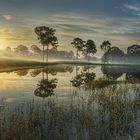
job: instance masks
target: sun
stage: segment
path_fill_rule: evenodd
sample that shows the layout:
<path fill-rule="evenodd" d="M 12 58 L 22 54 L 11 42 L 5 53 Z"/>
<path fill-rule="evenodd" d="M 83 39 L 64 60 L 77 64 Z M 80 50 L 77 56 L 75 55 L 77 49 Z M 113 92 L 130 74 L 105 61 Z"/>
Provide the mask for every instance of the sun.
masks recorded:
<path fill-rule="evenodd" d="M 0 50 L 4 50 L 8 45 L 8 41 L 4 39 L 0 39 Z"/>

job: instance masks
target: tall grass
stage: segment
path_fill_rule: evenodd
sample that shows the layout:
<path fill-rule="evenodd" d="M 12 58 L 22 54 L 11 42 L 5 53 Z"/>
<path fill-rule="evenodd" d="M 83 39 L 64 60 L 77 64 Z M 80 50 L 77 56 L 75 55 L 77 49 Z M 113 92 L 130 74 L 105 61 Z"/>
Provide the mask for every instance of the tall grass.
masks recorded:
<path fill-rule="evenodd" d="M 70 96 L 70 101 L 62 101 L 60 102 L 58 98 L 49 98 L 40 103 L 41 102 L 35 101 L 26 101 L 22 104 L 18 104 L 13 110 L 11 106 L 1 107 L 0 110 L 0 139 L 3 140 L 95 140 L 117 140 L 140 139 L 140 89 L 138 85 L 133 86 L 127 85 L 128 86 L 123 86 L 110 86 L 103 89 L 99 89 L 87 96 L 85 96 L 78 94 L 75 97 L 75 94 Z M 5 104 L 3 100 L 1 104 Z"/>

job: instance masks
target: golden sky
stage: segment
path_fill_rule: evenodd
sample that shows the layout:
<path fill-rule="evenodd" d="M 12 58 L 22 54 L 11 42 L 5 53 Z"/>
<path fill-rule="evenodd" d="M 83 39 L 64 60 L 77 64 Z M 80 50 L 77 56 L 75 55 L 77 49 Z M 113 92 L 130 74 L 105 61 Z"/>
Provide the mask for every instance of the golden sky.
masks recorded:
<path fill-rule="evenodd" d="M 23 0 L 25 1 L 17 0 L 1 0 L 0 11 L 0 49 L 4 49 L 7 45 L 13 48 L 20 44 L 26 45 L 29 47 L 34 44 L 39 45 L 37 38 L 34 32 L 34 28 L 41 25 L 46 26 L 52 27 L 56 29 L 56 35 L 59 41 L 59 48 L 66 50 L 71 50 L 73 49 L 70 43 L 72 42 L 73 38 L 78 37 L 82 38 L 84 40 L 91 39 L 95 41 L 98 50 L 100 50 L 100 44 L 105 40 L 109 40 L 113 46 L 117 46 L 125 50 L 129 46 L 133 44 L 140 44 L 140 2 L 137 0 L 124 0 L 122 3 L 122 0 L 108 0 L 108 3 L 103 0 L 87 0 L 86 2 L 83 0 L 72 1 L 70 2 L 66 0 L 59 1 L 53 0 L 39 0 L 41 1 L 33 0 Z"/>

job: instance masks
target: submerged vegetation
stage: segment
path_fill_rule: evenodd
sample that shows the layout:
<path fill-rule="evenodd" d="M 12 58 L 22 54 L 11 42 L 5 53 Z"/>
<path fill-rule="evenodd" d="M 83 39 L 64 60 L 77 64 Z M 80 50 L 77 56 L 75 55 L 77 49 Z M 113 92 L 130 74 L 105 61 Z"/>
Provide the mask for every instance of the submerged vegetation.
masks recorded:
<path fill-rule="evenodd" d="M 140 117 L 139 119 L 140 111 L 140 90 L 139 86 L 135 85 L 131 86 L 131 90 L 129 85 L 124 86 L 120 85 L 118 86 L 110 86 L 106 88 L 97 90 L 87 96 L 85 96 L 79 93 L 70 95 L 69 100 L 60 102 L 57 98 L 49 98 L 40 102 L 35 100 L 31 101 L 26 101 L 17 105 L 15 108 L 11 108 L 10 106 L 6 104 L 5 99 L 1 100 L 0 117 L 0 139 L 3 140 L 7 139 L 16 140 L 28 140 L 26 139 L 35 140 L 41 140 L 45 139 L 52 140 L 66 140 L 71 139 L 75 140 L 84 139 L 84 140 L 103 139 L 121 140 L 136 139 L 136 140 L 140 138 Z"/>

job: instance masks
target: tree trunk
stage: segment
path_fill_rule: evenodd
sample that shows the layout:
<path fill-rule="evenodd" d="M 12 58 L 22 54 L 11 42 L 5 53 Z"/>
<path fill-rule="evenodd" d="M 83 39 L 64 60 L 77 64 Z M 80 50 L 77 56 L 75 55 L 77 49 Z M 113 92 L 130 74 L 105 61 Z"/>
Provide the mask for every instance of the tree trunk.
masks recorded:
<path fill-rule="evenodd" d="M 46 60 L 48 63 L 48 44 L 47 47 L 47 55 Z"/>
<path fill-rule="evenodd" d="M 76 58 L 78 61 L 78 54 L 79 56 L 78 52 L 78 48 L 77 50 L 77 58 Z"/>
<path fill-rule="evenodd" d="M 49 75 L 48 70 L 49 72 L 48 68 L 49 70 L 48 66 L 49 65 L 46 66 L 47 70 L 46 77 L 48 81 L 48 73 Z"/>
<path fill-rule="evenodd" d="M 42 68 L 42 78 L 44 81 L 44 68 Z"/>
<path fill-rule="evenodd" d="M 43 46 L 43 63 L 44 61 L 44 44 Z"/>

